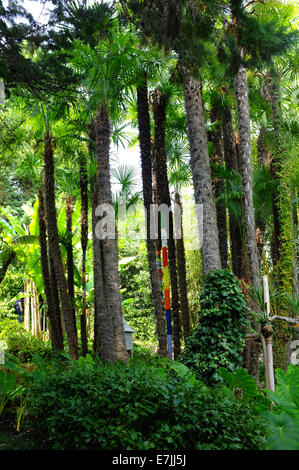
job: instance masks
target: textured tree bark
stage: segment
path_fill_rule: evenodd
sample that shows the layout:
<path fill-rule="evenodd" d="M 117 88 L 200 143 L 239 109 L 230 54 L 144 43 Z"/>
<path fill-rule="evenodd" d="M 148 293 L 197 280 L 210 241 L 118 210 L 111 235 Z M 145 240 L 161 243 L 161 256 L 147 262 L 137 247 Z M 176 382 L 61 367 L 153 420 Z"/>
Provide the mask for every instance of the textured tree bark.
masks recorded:
<path fill-rule="evenodd" d="M 190 145 L 191 161 L 190 159 L 194 189 L 195 203 L 203 205 L 203 237 L 201 250 L 204 274 L 217 269 L 221 268 L 216 212 L 212 188 L 210 164 L 204 114 L 201 85 L 199 81 L 193 78 L 188 70 L 183 67 L 182 71 L 184 79 L 184 93 L 188 132 L 188 137 Z"/>
<path fill-rule="evenodd" d="M 251 334 L 253 335 L 247 335 L 245 339 L 245 347 L 243 351 L 242 364 L 243 368 L 245 368 L 254 378 L 257 384 L 259 385 L 259 355 L 262 344 L 260 336 Z"/>
<path fill-rule="evenodd" d="M 115 360 L 120 360 L 126 363 L 128 362 L 128 355 L 126 349 L 122 311 L 121 307 L 120 286 L 118 267 L 118 250 L 116 238 L 107 238 L 101 239 L 102 251 L 102 261 L 106 292 L 106 298 L 109 315 L 112 319 L 114 335 L 114 346 Z M 97 181 L 98 187 L 98 205 L 107 204 L 113 208 L 110 178 L 109 148 L 110 146 L 110 135 L 111 131 L 108 111 L 106 106 L 102 105 L 95 117 L 95 142 L 96 152 L 98 159 Z"/>
<path fill-rule="evenodd" d="M 48 246 L 48 254 L 50 273 L 51 285 L 53 300 L 54 313 L 60 326 L 61 333 L 62 337 L 62 341 L 64 341 L 65 331 L 64 322 L 61 313 L 59 295 L 57 283 L 53 261 L 51 257 L 50 251 Z"/>
<path fill-rule="evenodd" d="M 80 318 L 81 326 L 81 339 L 82 353 L 85 357 L 88 351 L 87 342 L 86 309 L 86 256 L 88 240 L 88 189 L 87 168 L 87 164 L 85 156 L 82 156 L 80 160 L 80 185 L 81 207 L 81 236 L 82 258 L 82 313 Z"/>
<path fill-rule="evenodd" d="M 270 176 L 276 183 L 273 194 L 272 209 L 273 207 L 273 227 L 274 227 L 271 244 L 272 258 L 273 265 L 276 266 L 279 260 L 281 247 L 281 225 L 279 211 L 279 189 L 280 181 L 279 174 L 282 164 L 281 157 L 282 147 L 281 149 L 280 126 L 280 120 L 279 118 L 281 114 L 280 104 L 279 81 L 278 75 L 271 71 L 265 78 L 262 91 L 263 95 L 271 105 L 273 121 L 275 146 L 275 150 L 272 157 L 270 165 Z"/>
<path fill-rule="evenodd" d="M 265 166 L 269 163 L 270 159 L 270 154 L 265 141 L 265 133 L 266 131 L 263 125 L 260 129 L 259 135 L 257 141 L 257 157 L 259 165 Z M 266 228 L 266 223 L 264 219 L 258 214 L 256 218 L 256 235 L 257 245 L 259 256 L 260 264 L 261 266 L 261 261 L 263 257 L 264 243 L 264 236 Z"/>
<path fill-rule="evenodd" d="M 256 239 L 253 198 L 252 178 L 251 157 L 251 141 L 248 90 L 246 75 L 246 69 L 241 65 L 235 79 L 235 95 L 237 103 L 238 128 L 239 132 L 239 144 L 240 168 L 240 172 L 242 176 L 242 180 L 244 197 L 245 227 L 246 245 L 250 271 L 250 281 L 254 284 L 258 284 L 259 280 L 259 266 Z"/>
<path fill-rule="evenodd" d="M 114 335 L 112 318 L 109 314 L 107 305 L 105 281 L 105 275 L 103 271 L 102 250 L 102 245 L 101 241 L 96 235 L 96 219 L 95 212 L 98 205 L 98 190 L 97 177 L 95 176 L 90 180 L 92 197 L 92 228 L 93 250 L 94 293 L 94 351 L 101 357 L 103 361 L 107 361 L 113 363 L 115 358 L 114 349 Z M 93 119 L 89 127 L 89 138 L 95 143 L 95 124 Z M 89 148 L 89 152 L 91 159 L 95 156 L 90 145 Z"/>
<path fill-rule="evenodd" d="M 74 324 L 71 303 L 69 295 L 61 257 L 57 225 L 57 220 L 55 202 L 54 177 L 53 139 L 48 133 L 44 138 L 45 148 L 44 154 L 45 190 L 45 202 L 48 227 L 48 239 L 50 255 L 52 260 L 61 302 L 63 316 L 68 342 L 69 349 L 70 353 L 74 359 L 78 359 L 78 345 L 77 332 Z"/>
<path fill-rule="evenodd" d="M 159 205 L 164 204 L 169 208 L 171 207 L 167 169 L 167 159 L 165 149 L 165 134 L 166 112 L 168 97 L 158 89 L 153 92 L 152 98 L 155 128 L 153 155 L 153 162 L 157 179 L 157 196 Z M 173 217 L 173 212 L 169 211 L 169 227 L 168 250 L 168 260 L 170 276 L 171 294 L 171 305 L 173 325 L 173 343 L 174 359 L 176 359 L 180 353 L 181 322 L 180 317 L 180 310 L 178 284 L 177 268 L 176 263 L 176 253 L 174 236 Z"/>
<path fill-rule="evenodd" d="M 72 307 L 74 326 L 76 329 L 76 315 L 74 305 L 74 261 L 73 254 L 72 235 L 73 237 L 72 230 L 72 218 L 74 199 L 69 193 L 66 197 L 66 204 L 65 208 L 66 218 L 66 228 L 68 236 L 67 245 L 67 275 L 68 291 Z"/>
<path fill-rule="evenodd" d="M 180 296 L 180 301 L 182 316 L 182 321 L 184 340 L 186 341 L 187 337 L 190 336 L 190 315 L 188 301 L 187 291 L 186 268 L 186 263 L 184 243 L 183 227 L 182 220 L 182 216 L 183 210 L 179 193 L 175 192 L 175 202 L 180 208 L 181 217 L 180 220 L 180 231 L 179 235 L 176 240 L 176 248 L 178 271 L 179 284 Z M 175 223 L 176 227 L 177 225 L 176 221 Z"/>
<path fill-rule="evenodd" d="M 228 242 L 227 237 L 227 229 L 226 208 L 224 202 L 216 202 L 216 213 L 218 233 L 221 264 L 222 269 L 226 269 L 228 260 L 227 246 Z M 216 130 L 209 132 L 209 139 L 213 146 L 214 153 L 213 151 L 212 161 L 217 164 L 224 164 L 222 145 L 222 135 L 220 126 L 218 125 Z M 225 183 L 223 179 L 215 178 L 212 170 L 212 175 L 216 199 L 225 192 Z M 219 107 L 216 104 L 212 105 L 210 115 L 211 123 L 221 121 L 221 115 Z"/>
<path fill-rule="evenodd" d="M 152 293 L 152 299 L 154 308 L 156 324 L 156 331 L 158 342 L 158 354 L 163 357 L 167 357 L 167 343 L 165 325 L 165 318 L 161 300 L 161 295 L 160 282 L 158 276 L 156 262 L 156 249 L 155 240 L 151 239 L 150 234 L 150 211 L 153 200 L 152 175 L 151 131 L 150 126 L 150 119 L 146 78 L 144 73 L 144 83 L 137 88 L 137 103 L 138 125 L 142 174 L 143 192 L 143 197 L 146 220 L 146 234 L 147 254 Z"/>
<path fill-rule="evenodd" d="M 226 169 L 229 171 L 233 170 L 239 173 L 234 133 L 232 122 L 232 116 L 230 108 L 226 107 L 223 110 L 223 115 L 222 119 L 223 129 L 224 157 Z M 232 264 L 232 268 L 235 275 L 240 278 L 243 278 L 242 265 L 242 237 L 239 222 L 235 218 L 231 211 L 229 211 L 229 225 L 231 249 Z"/>
<path fill-rule="evenodd" d="M 41 188 L 38 193 L 39 199 L 38 219 L 39 221 L 39 240 L 41 256 L 41 263 L 47 307 L 47 314 L 50 324 L 50 337 L 53 350 L 63 350 L 63 340 L 62 336 L 61 323 L 59 318 L 57 318 L 54 304 L 49 267 L 47 240 L 47 235 L 46 220 L 44 202 L 44 197 Z"/>

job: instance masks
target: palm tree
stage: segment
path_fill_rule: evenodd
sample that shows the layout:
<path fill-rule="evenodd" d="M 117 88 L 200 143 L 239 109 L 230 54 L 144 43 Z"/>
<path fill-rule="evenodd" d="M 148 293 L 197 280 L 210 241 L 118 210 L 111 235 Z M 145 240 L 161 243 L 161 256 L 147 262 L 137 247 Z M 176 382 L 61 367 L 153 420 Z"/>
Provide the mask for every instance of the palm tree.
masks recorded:
<path fill-rule="evenodd" d="M 218 164 L 223 165 L 224 162 L 222 146 L 221 117 L 221 113 L 217 94 L 213 93 L 211 97 L 212 98 L 212 102 L 210 114 L 210 119 L 213 129 L 208 134 L 209 141 L 212 143 L 212 148 L 213 154 L 211 158 L 212 162 Z M 222 268 L 226 269 L 228 260 L 227 251 L 227 232 L 226 209 L 225 204 L 219 200 L 216 203 L 216 212 L 220 255 Z M 216 200 L 225 190 L 225 184 L 223 179 L 215 177 L 212 170 L 212 176 L 214 184 Z"/>
<path fill-rule="evenodd" d="M 201 249 L 204 273 L 221 268 L 221 261 L 219 247 L 216 210 L 215 205 L 211 179 L 211 172 L 206 129 L 202 96 L 202 87 L 200 81 L 193 77 L 188 69 L 183 68 L 184 88 L 185 105 L 186 111 L 188 130 L 188 137 L 190 145 L 190 151 L 191 157 L 190 162 L 193 180 L 195 200 L 196 204 L 202 204 L 203 208 L 203 237 Z"/>
<path fill-rule="evenodd" d="M 171 208 L 171 203 L 168 178 L 165 139 L 166 110 L 169 97 L 163 91 L 156 89 L 151 96 L 154 119 L 155 130 L 153 152 L 153 165 L 157 180 L 157 198 L 159 206 L 165 204 L 167 208 Z M 171 305 L 173 324 L 173 332 L 174 358 L 176 359 L 180 353 L 180 342 L 181 330 L 178 280 L 176 262 L 176 255 L 173 220 L 173 213 L 170 209 L 169 214 L 168 254 L 168 259 L 170 275 L 171 293 Z"/>
<path fill-rule="evenodd" d="M 174 202 L 179 210 L 174 212 L 174 219 L 176 230 L 178 230 L 176 237 L 176 250 L 180 299 L 180 303 L 182 316 L 182 321 L 184 340 L 190 335 L 190 315 L 187 292 L 186 265 L 186 261 L 184 241 L 183 220 L 183 207 L 180 193 L 183 186 L 189 185 L 191 180 L 191 175 L 189 163 L 189 154 L 186 139 L 181 140 L 177 139 L 177 142 L 169 141 L 167 147 L 167 152 L 169 164 L 169 184 L 174 187 Z M 178 219 L 177 213 L 181 214 Z"/>
<path fill-rule="evenodd" d="M 239 173 L 238 163 L 234 132 L 232 121 L 232 115 L 229 103 L 225 103 L 222 109 L 223 144 L 224 148 L 224 157 L 226 170 L 229 172 L 233 171 Z M 239 214 L 235 214 L 231 207 L 229 210 L 229 226 L 232 263 L 232 269 L 235 275 L 240 278 L 246 277 L 242 261 L 244 258 L 243 251 L 243 245 Z M 225 89 L 225 96 L 227 93 L 226 87 Z"/>
<path fill-rule="evenodd" d="M 179 56 L 179 68 L 183 86 L 191 158 L 190 162 L 193 180 L 195 203 L 203 206 L 203 239 L 201 248 L 204 274 L 221 267 L 215 205 L 211 179 L 211 174 L 201 86 L 201 82 L 198 78 L 200 70 L 196 70 L 198 63 L 198 50 L 204 50 L 203 42 L 207 40 L 212 31 L 216 12 L 212 4 L 205 5 L 204 13 L 193 2 L 179 1 L 181 2 L 150 0 L 137 1 L 133 0 L 122 0 L 121 3 L 129 20 L 139 27 L 145 39 L 151 37 L 165 48 L 167 53 L 172 47 Z M 195 78 L 195 69 L 197 73 Z"/>
<path fill-rule="evenodd" d="M 242 176 L 242 180 L 244 199 L 245 227 L 246 245 L 250 270 L 250 280 L 254 285 L 259 281 L 259 266 L 256 239 L 256 232 L 254 215 L 253 196 L 252 171 L 251 160 L 251 140 L 248 90 L 245 67 L 241 65 L 235 78 L 235 87 L 234 87 L 237 106 L 239 143 L 240 172 Z"/>
<path fill-rule="evenodd" d="M 107 303 L 108 311 L 113 320 L 113 324 L 115 359 L 127 362 L 127 357 L 122 316 L 120 292 L 120 284 L 118 270 L 118 252 L 116 238 L 106 238 L 102 240 L 103 249 L 102 254 L 103 272 L 105 276 L 105 286 L 107 294 Z M 97 182 L 98 184 L 97 203 L 99 206 L 109 205 L 111 208 L 113 203 L 112 197 L 110 177 L 109 150 L 110 142 L 111 128 L 108 108 L 106 103 L 102 103 L 95 117 L 95 146 L 98 162 Z"/>
<path fill-rule="evenodd" d="M 39 225 L 39 235 L 40 251 L 42 271 L 44 283 L 44 286 L 47 304 L 47 312 L 50 322 L 50 334 L 53 350 L 63 350 L 63 337 L 61 325 L 61 317 L 60 315 L 59 300 L 56 304 L 53 292 L 53 286 L 49 269 L 47 234 L 47 230 L 46 217 L 44 203 L 44 196 L 41 188 L 38 193 L 39 203 L 38 217 Z"/>
<path fill-rule="evenodd" d="M 87 344 L 86 319 L 86 256 L 88 240 L 88 189 L 87 166 L 87 160 L 85 154 L 82 152 L 80 155 L 80 185 L 81 207 L 81 236 L 82 258 L 82 303 L 81 326 L 81 335 L 82 353 L 84 357 L 88 351 Z"/>
<path fill-rule="evenodd" d="M 54 156 L 53 147 L 55 140 L 50 134 L 49 130 L 47 130 L 44 139 L 44 176 L 45 198 L 45 203 L 47 220 L 48 236 L 50 263 L 52 263 L 52 273 L 54 270 L 61 303 L 64 323 L 68 339 L 69 350 L 74 359 L 78 359 L 78 341 L 76 327 L 74 323 L 72 307 L 70 297 L 68 291 L 60 250 L 55 202 L 54 175 Z"/>

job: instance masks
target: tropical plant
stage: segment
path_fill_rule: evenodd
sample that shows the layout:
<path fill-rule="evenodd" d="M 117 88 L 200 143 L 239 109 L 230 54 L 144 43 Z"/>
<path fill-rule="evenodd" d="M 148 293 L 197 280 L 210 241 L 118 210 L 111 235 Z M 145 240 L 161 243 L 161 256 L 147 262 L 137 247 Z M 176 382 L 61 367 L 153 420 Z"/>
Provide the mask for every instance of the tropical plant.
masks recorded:
<path fill-rule="evenodd" d="M 299 387 L 299 368 L 295 365 L 290 365 L 286 373 L 281 369 L 276 369 L 276 379 L 277 383 L 275 392 L 271 391 L 267 391 L 268 396 L 275 404 L 273 408 L 273 412 L 265 411 L 261 414 L 269 423 L 271 433 L 266 446 L 271 450 L 299 450 L 299 397 L 298 393 Z"/>

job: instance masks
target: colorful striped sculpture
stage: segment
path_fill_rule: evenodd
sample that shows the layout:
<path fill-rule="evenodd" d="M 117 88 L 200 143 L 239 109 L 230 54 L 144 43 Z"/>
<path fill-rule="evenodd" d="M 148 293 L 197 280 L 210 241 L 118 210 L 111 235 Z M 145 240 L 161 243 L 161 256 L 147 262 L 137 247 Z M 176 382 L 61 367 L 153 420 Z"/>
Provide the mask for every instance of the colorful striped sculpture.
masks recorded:
<path fill-rule="evenodd" d="M 171 321 L 170 298 L 170 280 L 168 263 L 167 244 L 167 234 L 165 229 L 161 227 L 162 251 L 163 270 L 164 290 L 164 297 L 166 316 L 167 333 L 168 349 L 168 355 L 171 360 L 172 358 L 172 330 Z"/>

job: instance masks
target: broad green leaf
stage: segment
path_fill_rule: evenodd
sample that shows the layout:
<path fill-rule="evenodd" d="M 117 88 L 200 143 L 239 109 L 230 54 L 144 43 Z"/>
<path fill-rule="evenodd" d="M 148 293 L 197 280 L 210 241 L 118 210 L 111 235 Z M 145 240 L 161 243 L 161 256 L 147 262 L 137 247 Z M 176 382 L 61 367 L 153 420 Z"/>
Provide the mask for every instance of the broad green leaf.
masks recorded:
<path fill-rule="evenodd" d="M 291 416 L 284 412 L 278 415 L 275 414 L 268 411 L 263 413 L 262 416 L 268 420 L 270 425 L 271 434 L 268 440 L 268 450 L 299 450 L 299 421 L 294 420 Z"/>
<path fill-rule="evenodd" d="M 12 374 L 8 374 L 2 371 L 0 371 L 0 393 L 6 395 L 10 393 L 15 389 L 16 383 L 15 377 Z"/>

